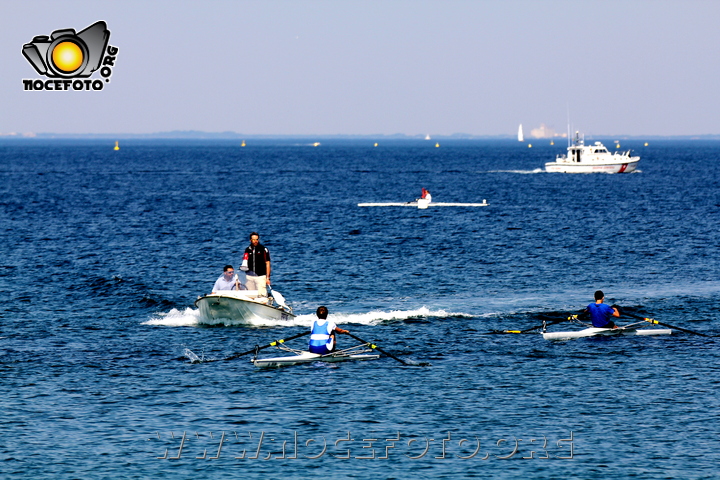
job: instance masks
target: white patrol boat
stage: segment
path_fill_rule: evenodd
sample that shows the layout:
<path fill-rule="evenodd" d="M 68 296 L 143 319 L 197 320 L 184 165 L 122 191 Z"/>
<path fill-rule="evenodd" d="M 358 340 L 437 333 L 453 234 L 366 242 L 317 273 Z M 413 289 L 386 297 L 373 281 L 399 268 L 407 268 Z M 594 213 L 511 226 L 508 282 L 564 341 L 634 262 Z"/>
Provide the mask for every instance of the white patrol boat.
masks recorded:
<path fill-rule="evenodd" d="M 283 321 L 295 319 L 291 306 L 287 306 L 281 294 L 275 290 L 268 289 L 272 296 L 259 296 L 257 290 L 221 291 L 217 293 L 210 294 L 199 297 L 195 302 L 203 319 L 208 323 L 219 323 L 225 319 L 246 323 L 257 321 Z"/>
<path fill-rule="evenodd" d="M 590 146 L 584 145 L 584 135 L 582 139 L 577 131 L 575 137 L 567 149 L 567 155 L 558 155 L 555 162 L 549 162 L 544 165 L 547 172 L 571 173 L 629 173 L 635 170 L 640 159 L 640 156 L 631 156 L 631 150 L 620 153 L 610 153 L 601 142 L 596 142 Z"/>

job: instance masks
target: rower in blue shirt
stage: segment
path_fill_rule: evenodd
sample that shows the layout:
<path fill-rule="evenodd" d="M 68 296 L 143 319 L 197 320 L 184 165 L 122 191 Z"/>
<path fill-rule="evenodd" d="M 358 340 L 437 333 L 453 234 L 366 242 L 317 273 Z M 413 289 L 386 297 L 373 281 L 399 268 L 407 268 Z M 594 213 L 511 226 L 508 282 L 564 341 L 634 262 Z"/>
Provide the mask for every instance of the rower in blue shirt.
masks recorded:
<path fill-rule="evenodd" d="M 339 328 L 332 320 L 327 320 L 328 310 L 325 306 L 319 306 L 316 312 L 318 319 L 313 322 L 309 344 L 309 351 L 317 354 L 324 355 L 333 352 L 336 348 L 335 340 L 336 332 L 346 334 L 350 331 Z"/>
<path fill-rule="evenodd" d="M 594 293 L 595 302 L 587 306 L 586 310 L 590 315 L 593 327 L 600 328 L 618 328 L 612 320 L 609 319 L 612 317 L 621 317 L 618 309 L 614 307 L 608 306 L 603 303 L 604 299 L 604 294 L 600 289 Z"/>

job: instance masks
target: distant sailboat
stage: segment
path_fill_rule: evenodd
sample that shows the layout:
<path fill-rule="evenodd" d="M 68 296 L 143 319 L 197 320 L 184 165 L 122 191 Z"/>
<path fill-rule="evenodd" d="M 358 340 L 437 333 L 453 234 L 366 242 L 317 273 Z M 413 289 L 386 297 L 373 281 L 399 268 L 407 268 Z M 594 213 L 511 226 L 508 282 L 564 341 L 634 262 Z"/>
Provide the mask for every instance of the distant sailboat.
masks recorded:
<path fill-rule="evenodd" d="M 518 141 L 523 143 L 524 139 L 522 125 L 522 124 L 519 125 L 518 134 Z"/>
<path fill-rule="evenodd" d="M 425 140 L 430 140 L 431 138 L 429 134 L 426 134 Z"/>

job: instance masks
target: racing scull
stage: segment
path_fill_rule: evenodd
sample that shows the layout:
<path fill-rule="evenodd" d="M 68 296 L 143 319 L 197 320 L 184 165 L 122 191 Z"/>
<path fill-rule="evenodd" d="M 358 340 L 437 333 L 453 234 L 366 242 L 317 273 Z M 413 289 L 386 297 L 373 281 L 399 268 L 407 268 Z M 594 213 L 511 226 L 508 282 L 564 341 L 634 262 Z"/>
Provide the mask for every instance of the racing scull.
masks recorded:
<path fill-rule="evenodd" d="M 371 360 L 380 358 L 380 354 L 368 353 L 373 351 L 365 344 L 360 345 L 322 355 L 300 350 L 290 348 L 283 344 L 278 344 L 276 348 L 293 353 L 291 355 L 279 357 L 259 358 L 255 355 L 250 361 L 257 367 L 274 367 L 287 366 L 305 363 L 318 362 L 337 362 L 359 360 Z"/>

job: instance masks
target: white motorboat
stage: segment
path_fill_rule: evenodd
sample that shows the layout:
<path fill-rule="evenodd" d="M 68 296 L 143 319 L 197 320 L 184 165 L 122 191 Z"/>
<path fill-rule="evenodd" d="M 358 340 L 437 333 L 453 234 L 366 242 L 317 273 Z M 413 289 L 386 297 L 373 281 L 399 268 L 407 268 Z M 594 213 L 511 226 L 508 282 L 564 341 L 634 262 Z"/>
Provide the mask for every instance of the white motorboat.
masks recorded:
<path fill-rule="evenodd" d="M 276 290 L 271 290 L 273 296 L 267 297 L 259 296 L 257 290 L 244 290 L 236 291 L 224 291 L 199 297 L 195 302 L 203 318 L 210 323 L 215 323 L 226 319 L 244 322 L 276 320 L 281 321 L 291 320 L 295 318 L 291 308 L 285 302 L 283 297 Z"/>
<path fill-rule="evenodd" d="M 279 357 L 257 358 L 257 355 L 251 359 L 251 363 L 258 367 L 274 367 L 287 366 L 305 363 L 320 362 L 336 362 L 366 360 L 378 359 L 381 354 L 369 353 L 373 351 L 364 344 L 323 355 L 290 348 L 280 343 L 277 348 L 293 353 L 290 355 Z"/>
<path fill-rule="evenodd" d="M 640 159 L 640 156 L 631 156 L 631 150 L 620 153 L 610 153 L 600 141 L 589 146 L 584 144 L 584 139 L 577 131 L 575 137 L 567 149 L 567 155 L 558 155 L 555 162 L 549 162 L 544 165 L 547 172 L 571 173 L 629 173 L 635 170 Z"/>
<path fill-rule="evenodd" d="M 426 199 L 419 199 L 412 202 L 406 202 L 402 203 L 398 202 L 374 203 L 359 203 L 357 207 L 414 207 L 420 209 L 426 209 L 429 207 L 484 207 L 489 205 L 484 198 L 482 203 L 456 203 L 452 202 L 448 203 L 436 202 L 432 202 Z"/>
<path fill-rule="evenodd" d="M 545 340 L 566 340 L 587 337 L 614 336 L 649 335 L 671 335 L 672 329 L 647 329 L 639 328 L 634 325 L 614 329 L 590 327 L 579 331 L 553 332 L 543 332 L 542 335 Z"/>

